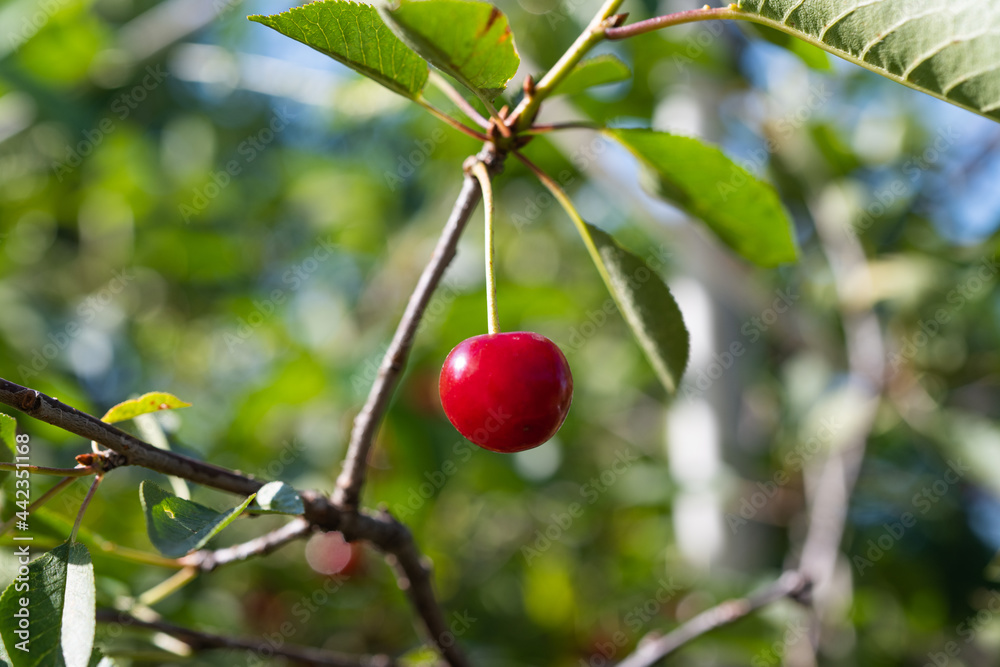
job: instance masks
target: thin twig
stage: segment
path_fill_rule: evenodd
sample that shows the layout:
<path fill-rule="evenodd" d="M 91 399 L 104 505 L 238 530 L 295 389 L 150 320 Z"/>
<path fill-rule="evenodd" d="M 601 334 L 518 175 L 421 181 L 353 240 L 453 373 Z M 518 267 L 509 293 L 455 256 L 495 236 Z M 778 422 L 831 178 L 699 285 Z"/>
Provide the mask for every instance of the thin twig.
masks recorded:
<path fill-rule="evenodd" d="M 748 18 L 746 14 L 730 7 L 720 8 L 711 8 L 706 5 L 702 8 L 683 11 L 656 17 L 625 26 L 604 29 L 604 36 L 610 40 L 623 39 L 663 28 L 693 22 L 716 19 Z"/>
<path fill-rule="evenodd" d="M 790 571 L 783 574 L 777 581 L 756 595 L 726 601 L 692 618 L 666 635 L 658 637 L 648 637 L 642 641 L 636 651 L 619 663 L 617 667 L 650 667 L 693 640 L 715 629 L 735 622 L 772 603 L 784 598 L 796 598 L 806 593 L 809 587 L 809 580 L 798 572 Z"/>
<path fill-rule="evenodd" d="M 93 475 L 102 471 L 98 468 L 89 466 L 80 466 L 73 468 L 58 468 L 30 465 L 12 463 L 0 462 L 0 471 L 9 471 L 26 470 L 32 474 L 67 477 L 80 477 Z"/>
<path fill-rule="evenodd" d="M 419 279 L 379 369 L 365 404 L 355 419 L 342 471 L 338 477 L 332 502 L 339 507 L 354 508 L 358 506 L 361 490 L 365 480 L 368 456 L 380 421 L 406 363 L 418 325 L 434 291 L 455 253 L 458 239 L 480 198 L 480 189 L 475 179 L 467 176 L 432 256 Z M 478 158 L 487 164 L 494 173 L 501 168 L 503 156 L 485 148 Z"/>
<path fill-rule="evenodd" d="M 425 100 L 418 98 L 415 101 L 423 108 L 439 119 L 452 127 L 469 136 L 485 142 L 492 141 L 488 136 L 469 127 L 440 110 L 435 107 Z"/>
<path fill-rule="evenodd" d="M 30 513 L 36 510 L 79 478 L 77 477 L 66 477 L 51 488 L 29 505 L 26 511 Z M 0 535 L 4 534 L 19 520 L 16 514 L 12 518 L 0 526 Z"/>
<path fill-rule="evenodd" d="M 529 135 L 537 135 L 557 131 L 566 130 L 581 129 L 594 130 L 598 131 L 604 129 L 604 126 L 596 123 L 581 121 L 566 122 L 547 124 L 535 124 L 521 133 Z"/>
<path fill-rule="evenodd" d="M 336 667 L 395 667 L 398 663 L 389 656 L 382 655 L 366 656 L 354 656 L 342 653 L 263 640 L 232 638 L 182 627 L 163 621 L 144 621 L 124 612 L 108 609 L 98 609 L 96 613 L 97 621 L 101 623 L 146 629 L 167 634 L 184 642 L 195 652 L 220 649 L 253 651 L 260 656 L 278 656 L 287 658 L 297 664 Z"/>
<path fill-rule="evenodd" d="M 488 128 L 489 124 L 487 120 L 442 76 L 432 69 L 429 74 L 429 82 L 440 90 L 468 117 L 479 126 L 484 129 Z"/>
<path fill-rule="evenodd" d="M 180 559 L 183 564 L 197 568 L 203 571 L 210 571 L 220 566 L 245 560 L 249 558 L 267 555 L 288 543 L 310 534 L 314 527 L 303 518 L 296 518 L 282 527 L 246 542 L 229 547 L 215 550 L 202 550 L 194 552 Z"/>
<path fill-rule="evenodd" d="M 87 493 L 82 502 L 78 512 L 72 529 L 69 538 L 70 543 L 75 542 L 78 531 L 82 522 L 83 517 L 98 487 L 103 479 L 103 475 L 97 475 L 94 479 Z"/>

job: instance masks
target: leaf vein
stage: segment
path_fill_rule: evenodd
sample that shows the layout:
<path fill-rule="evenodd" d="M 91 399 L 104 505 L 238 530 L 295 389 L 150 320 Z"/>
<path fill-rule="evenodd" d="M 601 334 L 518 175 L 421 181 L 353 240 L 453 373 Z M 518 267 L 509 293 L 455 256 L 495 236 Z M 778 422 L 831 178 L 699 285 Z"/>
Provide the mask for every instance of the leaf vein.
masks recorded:
<path fill-rule="evenodd" d="M 885 0 L 869 0 L 866 2 L 862 2 L 832 18 L 832 20 L 823 27 L 823 29 L 818 36 L 819 40 L 827 44 L 825 37 L 829 30 L 852 14 L 863 8 L 874 5 Z"/>
<path fill-rule="evenodd" d="M 867 55 L 871 48 L 884 41 L 889 36 L 897 31 L 910 22 L 931 16 L 939 12 L 939 9 L 933 9 L 921 14 L 908 17 L 897 23 L 889 27 L 881 34 L 866 44 L 858 56 L 861 60 L 865 60 Z"/>

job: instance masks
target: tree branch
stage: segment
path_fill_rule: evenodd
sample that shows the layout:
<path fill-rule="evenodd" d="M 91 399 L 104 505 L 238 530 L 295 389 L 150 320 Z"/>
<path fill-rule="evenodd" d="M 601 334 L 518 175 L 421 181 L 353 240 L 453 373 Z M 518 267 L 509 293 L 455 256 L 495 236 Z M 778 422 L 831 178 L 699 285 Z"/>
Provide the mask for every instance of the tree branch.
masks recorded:
<path fill-rule="evenodd" d="M 466 176 L 462 188 L 430 260 L 419 279 L 379 369 L 364 406 L 355 419 L 343 468 L 338 478 L 332 502 L 339 507 L 357 508 L 366 475 L 367 462 L 377 429 L 404 368 L 420 321 L 434 291 L 455 253 L 458 239 L 482 194 L 474 178 Z M 501 170 L 505 155 L 486 146 L 477 157 L 495 174 Z"/>
<path fill-rule="evenodd" d="M 799 572 L 791 571 L 785 573 L 773 584 L 756 595 L 726 601 L 694 617 L 665 636 L 644 639 L 635 652 L 619 663 L 617 667 L 651 667 L 659 661 L 695 639 L 715 629 L 735 622 L 772 603 L 784 598 L 799 598 L 807 593 L 810 587 L 809 580 Z"/>
<path fill-rule="evenodd" d="M 830 594 L 848 514 L 850 499 L 862 467 L 868 439 L 874 424 L 885 387 L 886 357 L 883 335 L 878 318 L 870 306 L 858 308 L 849 304 L 860 302 L 871 303 L 869 298 L 858 299 L 858 290 L 871 290 L 871 280 L 865 253 L 848 220 L 831 212 L 839 209 L 814 203 L 812 209 L 820 244 L 830 266 L 838 296 L 848 361 L 849 381 L 857 395 L 859 406 L 855 413 L 851 432 L 844 442 L 823 461 L 815 477 L 816 483 L 807 492 L 809 502 L 808 529 L 802 548 L 799 569 L 815 583 L 816 591 L 811 649 L 814 655 L 821 635 L 821 627 L 829 610 Z M 815 664 L 815 655 L 802 657 L 804 665 Z M 796 664 L 794 656 L 789 664 Z"/>
<path fill-rule="evenodd" d="M 179 639 L 190 646 L 196 652 L 209 650 L 228 649 L 253 651 L 263 656 L 281 656 L 301 665 L 340 667 L 395 667 L 398 663 L 393 659 L 385 655 L 363 656 L 353 656 L 341 653 L 285 644 L 275 645 L 270 642 L 258 640 L 231 638 L 186 628 L 161 621 L 146 621 L 140 620 L 126 613 L 108 609 L 98 609 L 96 613 L 98 623 L 115 623 L 125 626 L 132 626 L 164 633 Z"/>
<path fill-rule="evenodd" d="M 241 495 L 247 496 L 257 491 L 263 483 L 249 476 L 172 452 L 159 449 L 115 427 L 37 391 L 0 378 L 0 402 L 19 410 L 32 417 L 105 446 L 124 457 L 124 465 L 135 465 L 166 474 L 184 478 L 196 483 Z"/>
<path fill-rule="evenodd" d="M 209 572 L 220 566 L 269 554 L 288 543 L 310 534 L 315 527 L 303 518 L 299 517 L 275 530 L 243 543 L 229 547 L 215 550 L 198 550 L 179 559 L 182 565 L 196 567 L 202 571 Z"/>
<path fill-rule="evenodd" d="M 299 527 L 303 524 L 326 531 L 341 531 L 348 541 L 367 540 L 387 555 L 398 581 L 420 618 L 430 641 L 452 667 L 467 667 L 468 663 L 461 650 L 454 642 L 444 641 L 450 635 L 432 585 L 431 574 L 407 527 L 385 512 L 375 514 L 364 510 L 340 508 L 323 494 L 308 491 L 300 493 L 306 510 L 302 521 L 291 521 L 285 528 L 252 542 L 205 557 L 205 569 L 260 553 L 266 553 L 299 536 Z M 263 482 L 237 472 L 191 459 L 170 451 L 160 450 L 112 426 L 34 390 L 0 379 L 0 401 L 45 422 L 112 448 L 123 457 L 121 465 L 137 465 L 218 489 L 248 495 L 258 489 Z M 70 478 L 56 486 L 63 488 L 76 478 Z"/>
<path fill-rule="evenodd" d="M 451 667 L 469 667 L 469 662 L 451 634 L 433 588 L 431 567 L 418 548 L 409 529 L 386 511 L 371 513 L 365 510 L 358 512 L 340 512 L 321 495 L 311 492 L 301 494 L 306 505 L 306 517 L 325 530 L 339 530 L 350 543 L 360 539 L 367 540 L 386 555 L 386 560 L 393 569 L 396 576 L 398 586 L 406 595 L 423 623 L 423 630 L 428 639 Z M 326 517 L 324 512 L 332 512 L 332 516 Z"/>
<path fill-rule="evenodd" d="M 570 73 L 585 55 L 603 39 L 607 29 L 617 25 L 624 19 L 626 15 L 614 15 L 624 0 L 606 0 L 587 27 L 561 57 L 531 89 L 530 94 L 526 93 L 512 113 L 508 115 L 508 122 L 515 130 L 523 130 L 533 124 L 542 102 L 547 98 Z"/>
<path fill-rule="evenodd" d="M 193 564 L 209 570 L 222 564 L 265 553 L 305 534 L 311 527 L 342 532 L 348 541 L 367 540 L 384 552 L 395 573 L 399 587 L 404 591 L 420 618 L 430 641 L 452 667 L 467 667 L 469 663 L 451 635 L 433 588 L 431 573 L 408 528 L 387 513 L 371 514 L 358 507 L 374 436 L 408 358 L 419 323 L 435 289 L 456 252 L 457 242 L 482 193 L 475 179 L 467 176 L 437 245 L 412 294 L 367 399 L 354 424 L 344 464 L 332 500 L 315 493 L 302 493 L 306 509 L 303 521 L 289 523 L 285 528 L 237 547 L 200 555 Z M 256 492 L 264 482 L 247 475 L 159 449 L 115 427 L 37 391 L 0 378 L 0 401 L 40 420 L 103 445 L 120 454 L 124 465 L 134 465 L 244 496 Z M 484 163 L 493 176 L 501 171 L 506 154 L 487 144 L 475 159 Z"/>

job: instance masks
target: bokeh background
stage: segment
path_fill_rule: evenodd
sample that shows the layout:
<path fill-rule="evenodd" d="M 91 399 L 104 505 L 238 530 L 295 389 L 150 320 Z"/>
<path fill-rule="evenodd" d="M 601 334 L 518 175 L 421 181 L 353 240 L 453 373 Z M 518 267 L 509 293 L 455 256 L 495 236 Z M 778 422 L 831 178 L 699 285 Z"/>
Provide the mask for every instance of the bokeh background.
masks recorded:
<path fill-rule="evenodd" d="M 463 441 L 442 416 L 435 388 L 440 365 L 453 344 L 485 330 L 481 224 L 471 224 L 428 316 L 378 441 L 364 501 L 384 504 L 409 524 L 436 568 L 438 588 L 460 640 L 480 666 L 613 665 L 649 631 L 663 631 L 724 598 L 754 590 L 794 561 L 805 527 L 802 469 L 822 459 L 845 421 L 843 336 L 831 271 L 813 230 L 816 211 L 844 211 L 868 256 L 874 289 L 857 291 L 858 305 L 874 307 L 884 328 L 891 377 L 850 509 L 838 579 L 841 615 L 820 654 L 820 665 L 997 665 L 1000 658 L 996 552 L 1000 546 L 1000 311 L 993 260 L 1000 217 L 1000 126 L 837 60 L 746 26 L 702 23 L 606 46 L 632 66 L 635 80 L 552 101 L 544 119 L 586 118 L 702 136 L 778 188 L 796 223 L 801 262 L 766 272 L 742 263 L 677 210 L 643 195 L 636 165 L 619 149 L 582 131 L 536 139 L 526 153 L 564 182 L 583 214 L 641 256 L 658 260 L 693 332 L 692 363 L 679 398 L 671 404 L 618 315 L 605 312 L 608 295 L 567 218 L 515 160 L 498 180 L 499 309 L 503 328 L 538 330 L 564 349 L 577 380 L 573 410 L 555 441 L 513 457 L 484 452 Z M 343 66 L 244 18 L 289 7 L 275 0 L 8 0 L 0 6 L 0 373 L 97 415 L 121 399 L 150 390 L 171 391 L 194 406 L 157 418 L 177 451 L 305 488 L 331 490 L 350 427 L 407 298 L 459 189 L 462 160 L 477 144 Z M 327 538 L 205 575 L 154 607 L 181 625 L 348 651 L 407 653 L 415 665 L 424 659 L 408 606 L 376 552 Z M 155 473 L 122 468 L 108 477 L 87 514 L 84 536 L 94 551 L 100 605 L 122 604 L 163 580 L 169 571 L 119 560 L 97 548 L 101 540 L 149 551 L 137 486 Z M 669 664 L 778 666 L 803 642 L 803 614 L 789 601 L 697 642 Z M 524 62 L 515 83 L 553 63 L 597 8 L 595 1 L 503 0 Z M 149 634 L 98 632 L 104 648 L 123 664 L 270 665 L 264 657 L 236 653 L 172 656 L 177 647 Z M 21 416 L 37 463 L 66 466 L 90 444 Z M 64 541 L 86 486 L 80 481 L 33 520 L 41 544 Z M 249 538 L 281 523 L 265 517 L 240 520 L 215 541 L 219 546 Z M 695 7 L 698 2 L 628 2 L 633 18 Z M 235 503 L 223 494 L 193 488 L 194 499 L 221 509 Z M 5 584 L 14 574 L 10 548 L 0 554 Z M 907 512 L 916 520 L 902 531 L 894 527 Z"/>

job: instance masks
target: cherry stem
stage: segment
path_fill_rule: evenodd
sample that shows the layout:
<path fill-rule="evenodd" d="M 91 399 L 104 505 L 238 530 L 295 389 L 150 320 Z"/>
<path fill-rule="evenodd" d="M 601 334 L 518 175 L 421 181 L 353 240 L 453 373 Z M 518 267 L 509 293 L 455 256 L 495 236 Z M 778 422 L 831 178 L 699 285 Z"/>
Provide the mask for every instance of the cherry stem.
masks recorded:
<path fill-rule="evenodd" d="M 488 330 L 489 334 L 496 334 L 500 332 L 496 300 L 495 257 L 493 225 L 494 215 L 494 204 L 489 172 L 484 163 L 477 161 L 472 167 L 471 172 L 478 180 L 482 191 L 485 213 L 485 253 Z"/>
<path fill-rule="evenodd" d="M 103 475 L 97 475 L 94 480 L 90 488 L 81 505 L 69 538 L 70 543 L 74 543 L 84 515 L 99 485 L 103 478 Z"/>

